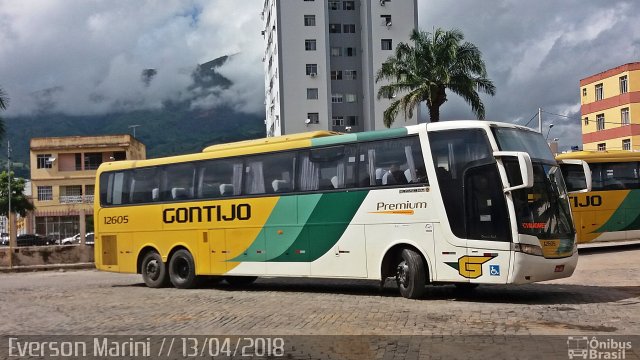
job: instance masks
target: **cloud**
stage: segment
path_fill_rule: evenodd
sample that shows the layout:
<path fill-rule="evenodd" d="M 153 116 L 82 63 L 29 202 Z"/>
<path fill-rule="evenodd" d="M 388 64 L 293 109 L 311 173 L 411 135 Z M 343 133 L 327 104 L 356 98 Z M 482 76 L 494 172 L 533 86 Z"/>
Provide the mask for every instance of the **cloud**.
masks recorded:
<path fill-rule="evenodd" d="M 5 116 L 45 111 L 55 111 L 78 115 L 103 113 L 116 110 L 159 109 L 166 99 L 181 101 L 192 99 L 194 95 L 188 89 L 192 82 L 191 73 L 195 66 L 224 55 L 236 54 L 218 71 L 233 82 L 233 86 L 194 99 L 191 107 L 207 109 L 223 104 L 248 113 L 264 112 L 263 40 L 260 35 L 263 0 L 142 0 L 136 1 L 114 0 L 0 0 L 0 85 L 12 99 Z M 449 0 L 419 0 L 419 26 L 428 31 L 435 27 L 460 28 L 468 39 L 480 48 L 497 91 L 495 98 L 483 95 L 488 119 L 526 124 L 540 107 L 549 113 L 544 113 L 545 127 L 554 122 L 550 137 L 559 137 L 566 147 L 580 143 L 579 114 L 579 79 L 640 58 L 640 23 L 636 18 L 640 10 L 640 2 L 633 0 L 546 0 L 532 1 L 510 0 L 456 0 L 454 7 Z M 452 94 L 441 110 L 443 120 L 473 118 L 468 105 Z M 157 73 L 147 86 L 141 79 L 143 69 L 155 69 Z M 568 118 L 547 114 L 565 114 Z"/>
<path fill-rule="evenodd" d="M 261 43 L 259 10 L 262 4 L 260 0 L 247 0 L 240 2 L 226 0 L 146 1 L 100 0 L 88 2 L 81 0 L 16 1 L 0 0 L 0 84 L 10 96 L 11 103 L 5 115 L 10 116 L 46 111 L 80 115 L 99 114 L 114 111 L 161 108 L 164 100 L 185 100 L 189 95 L 186 89 L 191 83 L 191 73 L 197 65 L 227 54 L 238 53 L 238 58 L 227 65 L 230 79 L 237 84 L 221 95 L 227 103 L 249 112 L 261 111 L 256 104 L 262 104 L 262 98 L 251 99 L 262 85 Z M 141 79 L 143 69 L 155 69 L 157 73 L 147 86 Z M 250 71 L 234 71 L 235 63 L 241 64 Z"/>
<path fill-rule="evenodd" d="M 495 97 L 482 96 L 486 107 L 487 119 L 524 124 L 536 114 L 539 107 L 548 112 L 543 114 L 544 128 L 554 122 L 549 138 L 559 137 L 564 149 L 581 143 L 579 80 L 591 75 L 619 65 L 640 60 L 640 24 L 635 17 L 640 11 L 640 2 L 631 0 L 623 1 L 583 1 L 575 0 L 555 1 L 551 0 L 531 1 L 505 0 L 486 2 L 470 0 L 456 0 L 456 6 L 445 0 L 432 0 L 420 3 L 419 23 L 421 28 L 428 30 L 437 27 L 462 29 L 467 40 L 477 45 L 483 53 L 489 76 L 495 83 L 497 90 Z M 467 105 L 454 96 L 449 96 L 450 100 L 441 109 L 441 117 L 446 120 L 473 116 Z M 555 116 L 548 113 L 560 114 L 569 117 Z M 529 125 L 537 124 L 535 118 Z"/>

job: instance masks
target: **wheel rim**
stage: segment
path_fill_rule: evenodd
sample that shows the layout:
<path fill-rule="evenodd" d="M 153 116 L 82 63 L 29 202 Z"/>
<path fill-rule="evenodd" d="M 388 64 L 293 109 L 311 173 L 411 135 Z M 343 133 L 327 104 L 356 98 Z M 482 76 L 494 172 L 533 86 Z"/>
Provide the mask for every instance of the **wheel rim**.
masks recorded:
<path fill-rule="evenodd" d="M 147 263 L 146 268 L 146 272 L 149 278 L 155 281 L 159 278 L 160 274 L 160 266 L 158 260 L 154 259 L 152 259 Z"/>
<path fill-rule="evenodd" d="M 397 269 L 396 279 L 398 284 L 398 286 L 407 287 L 409 280 L 409 268 L 407 262 L 403 260 L 398 266 Z"/>
<path fill-rule="evenodd" d="M 188 261 L 187 260 L 182 258 L 178 258 L 175 263 L 174 270 L 175 274 L 180 278 L 182 279 L 186 279 L 189 275 L 190 269 Z"/>

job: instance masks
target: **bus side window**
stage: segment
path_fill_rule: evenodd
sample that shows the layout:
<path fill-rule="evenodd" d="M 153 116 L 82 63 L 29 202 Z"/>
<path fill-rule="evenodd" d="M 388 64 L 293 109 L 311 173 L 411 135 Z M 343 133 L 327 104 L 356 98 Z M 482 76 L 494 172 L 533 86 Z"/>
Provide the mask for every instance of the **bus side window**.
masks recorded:
<path fill-rule="evenodd" d="M 243 171 L 242 159 L 216 159 L 206 161 L 201 164 L 198 172 L 197 189 L 197 198 L 207 199 L 216 198 L 223 196 L 228 196 L 239 195 Z"/>
<path fill-rule="evenodd" d="M 173 164 L 165 167 L 166 181 L 163 200 L 186 200 L 194 198 L 195 165 L 191 163 L 183 163 L 181 164 Z"/>
<path fill-rule="evenodd" d="M 133 170 L 129 185 L 130 189 L 128 203 L 136 204 L 153 202 L 153 189 L 159 188 L 159 177 L 157 176 L 158 168 L 141 168 L 139 169 Z"/>
<path fill-rule="evenodd" d="M 418 136 L 408 137 L 371 142 L 361 144 L 359 152 L 360 167 L 360 173 L 358 182 L 360 186 L 394 186 L 408 184 L 428 184 L 428 180 L 426 174 L 426 170 Z"/>
<path fill-rule="evenodd" d="M 296 152 L 290 151 L 287 152 L 253 156 L 247 159 L 245 169 L 246 180 L 244 187 L 244 193 L 249 195 L 257 194 L 289 192 L 293 190 L 293 175 Z"/>
<path fill-rule="evenodd" d="M 298 176 L 299 190 L 304 191 L 327 190 L 350 188 L 355 186 L 356 166 L 356 146 L 352 145 L 342 145 L 306 150 L 300 152 L 300 162 Z"/>

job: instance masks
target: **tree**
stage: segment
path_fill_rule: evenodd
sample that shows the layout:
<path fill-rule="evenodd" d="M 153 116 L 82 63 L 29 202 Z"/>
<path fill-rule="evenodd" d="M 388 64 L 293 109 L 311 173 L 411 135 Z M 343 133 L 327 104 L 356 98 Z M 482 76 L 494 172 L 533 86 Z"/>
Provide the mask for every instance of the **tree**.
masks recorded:
<path fill-rule="evenodd" d="M 413 116 L 414 109 L 422 102 L 426 102 L 432 123 L 440 120 L 440 108 L 447 100 L 446 89 L 460 96 L 471 106 L 478 119 L 484 119 L 485 109 L 478 92 L 495 95 L 495 86 L 487 77 L 486 69 L 479 50 L 476 46 L 468 42 L 463 42 L 464 36 L 460 30 L 455 29 L 446 31 L 439 28 L 432 33 L 416 30 L 412 32 L 410 39 L 414 45 L 403 43 L 398 44 L 394 55 L 384 62 L 376 75 L 376 82 L 387 80 L 389 84 L 381 86 L 377 94 L 378 99 L 385 97 L 391 98 L 396 94 L 406 94 L 399 99 L 393 101 L 384 113 L 384 124 L 389 128 L 402 108 L 405 118 Z"/>
<path fill-rule="evenodd" d="M 24 193 L 25 181 L 23 178 L 13 178 L 13 172 L 11 172 L 11 213 L 17 213 L 24 217 L 28 211 L 33 211 L 35 208 L 33 204 L 28 200 Z M 8 216 L 8 179 L 7 172 L 3 171 L 0 175 L 0 216 Z"/>
<path fill-rule="evenodd" d="M 1 87 L 0 89 L 0 110 L 6 110 L 8 103 L 9 99 L 8 99 L 7 95 Z M 5 133 L 5 128 L 3 119 L 0 116 L 0 137 L 3 137 Z"/>

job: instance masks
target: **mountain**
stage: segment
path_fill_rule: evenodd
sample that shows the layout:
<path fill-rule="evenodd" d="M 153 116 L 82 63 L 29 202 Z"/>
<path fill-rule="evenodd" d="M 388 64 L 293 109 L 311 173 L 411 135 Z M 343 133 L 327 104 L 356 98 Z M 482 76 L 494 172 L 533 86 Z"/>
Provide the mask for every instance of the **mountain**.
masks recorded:
<path fill-rule="evenodd" d="M 215 95 L 234 84 L 215 70 L 230 60 L 228 55 L 197 66 L 191 76 L 193 81 L 187 90 L 196 89 L 194 97 L 178 102 L 166 101 L 161 110 L 143 110 L 128 112 L 116 112 L 103 115 L 83 116 L 73 116 L 62 114 L 39 114 L 31 116 L 4 118 L 7 134 L 5 140 L 11 140 L 13 166 L 17 176 L 29 178 L 29 140 L 35 137 L 45 137 L 120 134 L 130 132 L 129 125 L 140 125 L 136 130 L 136 138 L 146 145 L 148 158 L 167 156 L 201 151 L 206 146 L 220 143 L 265 137 L 263 114 L 252 115 L 238 112 L 227 106 L 220 106 L 206 110 L 191 108 L 191 102 L 200 98 Z M 155 69 L 143 69 L 141 73 L 141 80 L 147 87 L 151 84 L 159 70 Z M 6 154 L 6 141 L 0 147 Z M 2 160 L 3 168 L 6 169 L 6 162 Z"/>

